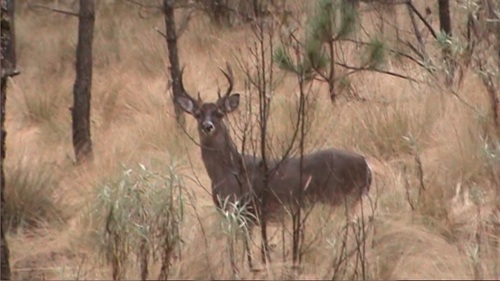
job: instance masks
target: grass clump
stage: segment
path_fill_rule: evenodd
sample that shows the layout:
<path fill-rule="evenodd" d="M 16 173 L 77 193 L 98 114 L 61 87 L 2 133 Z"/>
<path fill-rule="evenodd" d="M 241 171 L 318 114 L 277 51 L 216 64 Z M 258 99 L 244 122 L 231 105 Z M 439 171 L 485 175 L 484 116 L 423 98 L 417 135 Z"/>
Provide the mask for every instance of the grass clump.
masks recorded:
<path fill-rule="evenodd" d="M 55 224 L 64 222 L 63 208 L 55 198 L 54 191 L 58 185 L 59 179 L 54 166 L 48 163 L 38 163 L 35 161 L 25 165 L 20 163 L 6 169 L 5 206 L 5 217 L 1 220 L 14 232 L 20 228 L 30 228 L 42 226 L 50 224 Z"/>
<path fill-rule="evenodd" d="M 161 267 L 158 279 L 165 280 L 168 276 L 169 267 L 180 246 L 181 240 L 179 233 L 180 226 L 184 215 L 184 206 L 182 190 L 184 185 L 183 180 L 177 173 L 174 166 L 169 166 L 167 173 L 163 174 L 151 171 L 140 163 L 136 169 L 124 167 L 120 176 L 102 184 L 97 188 L 97 195 L 90 211 L 90 217 L 93 224 L 92 234 L 101 255 L 111 266 L 113 280 L 119 280 L 125 278 L 127 273 L 127 268 L 139 263 L 142 281 L 149 277 L 150 261 L 154 262 L 159 261 Z"/>

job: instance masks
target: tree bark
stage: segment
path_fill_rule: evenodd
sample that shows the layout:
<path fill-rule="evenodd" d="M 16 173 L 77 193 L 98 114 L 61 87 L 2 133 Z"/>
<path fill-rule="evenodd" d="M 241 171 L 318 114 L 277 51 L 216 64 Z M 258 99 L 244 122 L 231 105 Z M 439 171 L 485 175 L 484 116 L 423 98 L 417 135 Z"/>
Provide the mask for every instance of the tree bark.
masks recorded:
<path fill-rule="evenodd" d="M 206 2 L 206 8 L 208 9 L 208 13 L 211 18 L 211 19 L 216 25 L 220 27 L 229 25 L 230 23 L 230 11 L 228 7 L 228 4 L 226 0 L 209 0 L 204 2 Z"/>
<path fill-rule="evenodd" d="M 76 162 L 80 163 L 85 160 L 93 157 L 91 136 L 90 131 L 90 106 L 91 96 L 92 74 L 92 53 L 93 33 L 95 18 L 94 0 L 80 0 L 80 6 L 78 32 L 78 39 L 76 55 L 76 77 L 73 90 L 74 100 L 72 111 L 73 140 Z"/>
<path fill-rule="evenodd" d="M 180 67 L 177 44 L 177 31 L 175 26 L 174 9 L 175 0 L 163 0 L 164 8 L 164 15 L 166 31 L 166 40 L 168 51 L 168 55 L 170 63 L 170 68 L 169 68 L 171 76 L 173 96 L 172 94 L 172 101 L 174 105 L 175 117 L 178 125 L 185 129 L 185 117 L 183 111 L 180 107 L 174 100 L 178 95 L 183 95 L 182 90 L 180 78 L 181 74 Z"/>
<path fill-rule="evenodd" d="M 1 82 L 1 146 L 0 178 L 1 192 L 1 200 L 0 204 L 1 208 L 1 213 L 2 221 L 0 225 L 1 239 L 1 271 L 0 280 L 10 280 L 11 278 L 9 259 L 9 248 L 5 237 L 6 233 L 6 224 L 4 219 L 5 217 L 4 205 L 5 205 L 4 191 L 5 187 L 5 178 L 4 167 L 3 165 L 6 151 L 5 146 L 5 141 L 6 133 L 4 125 L 5 117 L 6 88 L 7 81 L 7 77 L 1 77 Z M 3 23 L 2 24 L 2 42 L 3 40 L 4 32 Z M 3 66 L 3 57 L 2 59 L 2 68 Z M 3 14 L 2 16 L 2 22 L 3 20 Z"/>
<path fill-rule="evenodd" d="M 452 33 L 451 18 L 450 13 L 449 0 L 438 0 L 439 15 L 440 27 L 441 32 L 445 33 L 447 37 L 452 38 Z M 451 56 L 451 50 L 449 46 L 445 46 L 442 51 L 443 55 L 443 59 L 445 66 L 447 70 L 446 81 L 449 87 L 451 85 L 453 78 L 454 74 L 455 64 Z"/>
<path fill-rule="evenodd" d="M 447 36 L 451 37 L 452 35 L 451 19 L 450 14 L 449 0 L 438 0 L 439 13 L 440 29 L 442 31 L 447 34 Z"/>
<path fill-rule="evenodd" d="M 13 77 L 19 73 L 16 69 L 15 36 L 14 27 L 14 0 L 1 0 L 1 81 L 0 104 L 0 117 L 1 121 L 0 140 L 0 152 L 1 156 L 0 165 L 0 216 L 5 219 L 5 212 L 4 208 L 5 204 L 5 199 L 4 194 L 5 184 L 4 161 L 6 152 L 5 141 L 6 137 L 5 118 L 7 82 L 9 77 Z M 7 230 L 5 220 L 3 219 L 0 224 L 1 244 L 1 265 L 0 280 L 11 280 L 11 275 L 9 257 L 10 254 L 8 245 L 5 237 Z"/>

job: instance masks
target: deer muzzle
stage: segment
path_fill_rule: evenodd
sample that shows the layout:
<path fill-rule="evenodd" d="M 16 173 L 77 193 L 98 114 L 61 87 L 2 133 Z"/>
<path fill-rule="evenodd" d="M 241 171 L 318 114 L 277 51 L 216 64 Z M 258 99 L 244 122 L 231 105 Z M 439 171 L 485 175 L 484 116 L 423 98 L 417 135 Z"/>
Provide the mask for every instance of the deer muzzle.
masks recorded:
<path fill-rule="evenodd" d="M 205 133 L 210 134 L 214 131 L 215 127 L 213 123 L 210 121 L 204 121 L 201 125 L 202 129 Z"/>

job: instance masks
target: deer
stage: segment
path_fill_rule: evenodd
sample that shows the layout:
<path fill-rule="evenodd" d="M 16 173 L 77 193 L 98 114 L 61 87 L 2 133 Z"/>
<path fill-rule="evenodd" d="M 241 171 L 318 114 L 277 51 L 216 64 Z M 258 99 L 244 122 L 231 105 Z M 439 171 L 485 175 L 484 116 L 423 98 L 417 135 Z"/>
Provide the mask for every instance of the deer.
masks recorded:
<path fill-rule="evenodd" d="M 363 196 L 368 194 L 372 181 L 372 172 L 364 156 L 352 151 L 334 148 L 324 149 L 297 157 L 288 157 L 284 159 L 266 161 L 270 171 L 265 179 L 266 168 L 264 170 L 262 159 L 256 156 L 247 154 L 241 154 L 232 138 L 224 121 L 225 117 L 236 110 L 240 103 L 240 93 L 233 93 L 233 75 L 229 64 L 228 71 L 221 70 L 229 83 L 227 91 L 222 96 L 218 92 L 218 99 L 214 102 L 203 102 L 199 93 L 196 101 L 185 89 L 183 83 L 183 71 L 181 71 L 179 84 L 183 94 L 175 96 L 174 100 L 182 110 L 196 119 L 202 160 L 211 182 L 212 198 L 217 208 L 229 208 L 238 204 L 246 206 L 257 222 L 265 220 L 273 221 L 281 216 L 285 207 L 300 202 L 299 209 L 309 204 L 320 203 L 336 206 L 343 204 L 348 198 L 353 205 L 360 201 Z M 248 263 L 251 269 L 253 268 L 248 242 L 245 238 Z M 223 201 L 232 203 L 222 205 Z"/>

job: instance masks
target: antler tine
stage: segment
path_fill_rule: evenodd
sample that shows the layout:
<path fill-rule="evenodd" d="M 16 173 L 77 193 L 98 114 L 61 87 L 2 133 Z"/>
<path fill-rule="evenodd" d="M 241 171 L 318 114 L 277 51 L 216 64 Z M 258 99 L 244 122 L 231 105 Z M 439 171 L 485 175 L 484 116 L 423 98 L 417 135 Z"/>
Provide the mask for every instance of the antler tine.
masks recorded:
<path fill-rule="evenodd" d="M 233 86 L 233 74 L 232 69 L 229 63 L 226 64 L 227 68 L 227 72 L 225 71 L 221 68 L 221 70 L 224 75 L 227 79 L 229 83 L 229 86 L 226 92 L 225 96 L 230 96 L 228 95 L 232 92 Z"/>
<path fill-rule="evenodd" d="M 217 95 L 218 99 L 221 99 L 220 86 L 218 82 L 217 83 Z M 222 69 L 221 70 L 222 72 Z"/>
<path fill-rule="evenodd" d="M 183 79 L 184 67 L 182 67 L 180 71 L 179 80 L 180 86 L 182 91 L 187 94 L 184 88 L 183 83 Z"/>
<path fill-rule="evenodd" d="M 183 66 L 180 71 L 179 80 L 179 84 L 182 91 L 182 94 L 184 94 L 191 98 L 191 97 L 187 92 L 184 87 L 183 82 L 183 76 L 185 67 Z"/>
<path fill-rule="evenodd" d="M 195 100 L 191 96 L 185 89 L 183 83 L 183 75 L 185 67 L 183 66 L 180 71 L 179 82 L 181 90 L 182 90 L 182 94 L 183 94 L 190 98 L 190 99 Z M 199 101 L 201 100 L 198 91 L 198 97 Z"/>
<path fill-rule="evenodd" d="M 198 90 L 197 95 L 197 101 L 199 105 L 200 103 L 200 106 L 203 102 L 200 95 L 200 93 Z"/>

